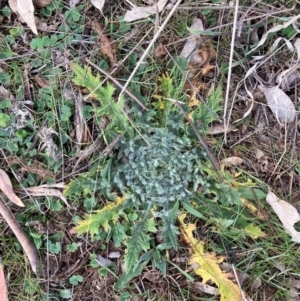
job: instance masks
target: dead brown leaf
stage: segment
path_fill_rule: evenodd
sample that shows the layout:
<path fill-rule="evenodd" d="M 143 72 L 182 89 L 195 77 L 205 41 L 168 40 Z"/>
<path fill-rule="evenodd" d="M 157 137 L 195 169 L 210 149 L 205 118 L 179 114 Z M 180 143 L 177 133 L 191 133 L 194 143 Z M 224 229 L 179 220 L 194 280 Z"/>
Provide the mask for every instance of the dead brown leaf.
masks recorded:
<path fill-rule="evenodd" d="M 14 192 L 13 189 L 12 184 L 8 176 L 4 170 L 0 169 L 0 188 L 10 201 L 21 207 L 23 207 L 25 206 L 21 200 L 19 198 Z"/>
<path fill-rule="evenodd" d="M 4 301 L 7 300 L 7 290 L 5 278 L 3 267 L 0 262 L 0 300 Z"/>
<path fill-rule="evenodd" d="M 58 189 L 48 188 L 44 185 L 42 186 L 27 187 L 26 190 L 31 196 L 54 196 L 60 199 L 70 208 L 74 209 L 73 207 L 68 204 L 67 200 L 63 194 Z M 63 187 L 60 188 L 64 189 L 65 188 L 64 184 Z"/>
<path fill-rule="evenodd" d="M 39 266 L 39 261 L 36 248 L 35 246 L 29 239 L 23 231 L 19 224 L 13 215 L 4 203 L 0 197 L 0 212 L 2 216 L 6 222 L 17 238 L 24 250 L 24 251 L 28 258 L 32 269 L 34 273 L 37 273 L 37 270 Z"/>
<path fill-rule="evenodd" d="M 32 99 L 30 89 L 30 85 L 28 75 L 28 71 L 26 68 L 23 72 L 22 77 L 23 81 L 24 93 L 24 100 L 28 100 L 32 101 Z M 32 107 L 31 108 L 32 110 Z"/>
<path fill-rule="evenodd" d="M 35 21 L 37 29 L 42 32 L 48 32 L 55 31 L 57 29 L 59 22 L 55 22 L 51 24 L 50 25 L 45 22 L 41 19 L 39 17 L 35 16 Z"/>
<path fill-rule="evenodd" d="M 235 156 L 227 158 L 226 158 L 221 161 L 221 164 L 224 166 L 228 167 L 241 165 L 244 161 L 242 158 Z"/>
<path fill-rule="evenodd" d="M 153 53 L 153 55 L 155 59 L 159 59 L 161 60 L 165 58 L 167 53 L 165 49 L 165 48 L 164 44 L 160 43 L 155 49 Z"/>
<path fill-rule="evenodd" d="M 211 135 L 215 135 L 223 133 L 232 131 L 233 130 L 229 125 L 229 127 L 223 124 L 219 124 L 221 125 L 215 125 L 209 128 L 209 132 L 207 132 Z"/>
<path fill-rule="evenodd" d="M 7 161 L 9 164 L 17 164 L 21 166 L 21 170 L 22 174 L 27 173 L 27 172 L 36 174 L 43 179 L 46 179 L 50 177 L 52 178 L 56 175 L 53 172 L 44 168 L 42 163 L 36 160 L 33 161 L 31 165 L 29 165 L 24 161 L 20 159 L 17 157 L 9 157 L 8 156 Z"/>
<path fill-rule="evenodd" d="M 216 287 L 211 286 L 207 284 L 203 284 L 203 283 L 197 281 L 192 284 L 192 288 L 194 292 L 201 292 L 206 294 L 213 295 L 215 296 L 220 294 L 219 291 Z"/>
<path fill-rule="evenodd" d="M 43 88 L 47 88 L 50 87 L 50 82 L 47 80 L 37 75 L 34 78 L 35 82 L 41 87 Z"/>
<path fill-rule="evenodd" d="M 51 0 L 33 0 L 33 3 L 36 8 L 41 8 L 45 7 L 51 3 L 53 1 Z"/>
<path fill-rule="evenodd" d="M 99 36 L 100 40 L 100 50 L 103 55 L 107 56 L 110 62 L 111 66 L 114 66 L 117 62 L 117 58 L 116 53 L 117 53 L 115 41 L 110 40 L 104 33 L 104 29 L 100 23 L 94 20 L 93 20 L 88 23 L 92 28 Z"/>
<path fill-rule="evenodd" d="M 36 35 L 38 34 L 36 26 L 34 19 L 34 8 L 32 0 L 17 0 L 17 11 L 20 16 L 21 16 L 22 20 L 19 21 L 23 22 L 21 21 L 25 22 Z"/>

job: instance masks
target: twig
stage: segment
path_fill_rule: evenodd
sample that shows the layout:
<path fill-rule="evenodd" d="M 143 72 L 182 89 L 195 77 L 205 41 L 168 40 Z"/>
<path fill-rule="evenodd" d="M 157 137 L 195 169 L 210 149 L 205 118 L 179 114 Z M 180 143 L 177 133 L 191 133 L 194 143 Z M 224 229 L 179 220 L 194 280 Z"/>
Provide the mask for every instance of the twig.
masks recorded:
<path fill-rule="evenodd" d="M 201 136 L 197 130 L 194 124 L 185 111 L 182 107 L 180 103 L 176 100 L 174 103 L 181 111 L 186 119 L 190 124 L 198 139 L 208 155 L 211 161 L 215 168 L 215 169 L 220 170 L 220 165 L 217 159 L 210 150 L 207 144 L 203 138 Z"/>
<path fill-rule="evenodd" d="M 89 147 L 87 152 L 83 153 L 85 154 L 79 158 L 74 167 L 72 171 L 73 174 L 75 172 L 77 167 L 82 160 L 88 156 L 89 156 L 95 151 L 99 148 L 101 140 L 100 136 L 95 142 L 94 144 Z M 121 139 L 122 138 L 122 134 L 119 134 L 100 154 L 98 158 L 97 158 L 98 160 L 103 158 L 109 154 Z"/>
<path fill-rule="evenodd" d="M 236 0 L 235 6 L 234 19 L 232 31 L 231 44 L 230 54 L 228 70 L 227 84 L 226 91 L 224 107 L 224 116 L 223 114 L 224 121 L 224 125 L 228 127 L 229 126 L 229 122 L 230 116 L 228 116 L 228 123 L 226 119 L 227 117 L 227 112 L 229 97 L 230 88 L 230 84 L 232 72 L 232 67 L 234 50 L 235 40 L 236 34 L 237 22 L 239 7 L 239 0 Z M 227 132 L 225 130 L 224 136 L 224 140 L 226 144 L 227 136 Z"/>
<path fill-rule="evenodd" d="M 116 85 L 120 88 L 122 89 L 124 88 L 123 85 L 108 73 L 98 66 L 90 61 L 87 57 L 85 60 L 85 61 L 99 71 L 106 76 Z M 125 87 L 124 92 L 128 95 L 140 105 L 143 110 L 148 111 L 148 110 L 135 95 L 134 95 L 126 88 Z"/>
<path fill-rule="evenodd" d="M 39 266 L 39 261 L 37 251 L 34 245 L 29 239 L 26 235 L 13 215 L 7 207 L 3 201 L 1 197 L 0 199 L 0 212 L 2 216 L 6 222 L 17 238 L 24 250 L 24 251 L 28 258 L 32 269 L 35 274 L 37 273 L 37 269 Z"/>

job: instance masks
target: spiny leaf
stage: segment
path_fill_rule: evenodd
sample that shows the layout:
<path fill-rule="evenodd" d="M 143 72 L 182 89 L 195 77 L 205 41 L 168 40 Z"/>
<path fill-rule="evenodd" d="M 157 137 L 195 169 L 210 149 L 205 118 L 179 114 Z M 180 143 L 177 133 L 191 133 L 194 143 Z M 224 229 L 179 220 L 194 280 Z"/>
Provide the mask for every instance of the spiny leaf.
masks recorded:
<path fill-rule="evenodd" d="M 120 102 L 114 101 L 113 96 L 115 89 L 112 85 L 108 83 L 105 87 L 100 84 L 100 75 L 94 76 L 92 73 L 91 68 L 86 66 L 82 67 L 78 64 L 72 63 L 71 67 L 76 76 L 73 78 L 73 82 L 76 84 L 87 88 L 93 97 L 97 99 L 101 103 L 100 107 L 95 108 L 95 111 L 98 117 L 107 116 L 112 120 L 108 128 L 115 128 L 119 131 L 123 131 L 128 128 L 128 121 L 126 117 L 123 112 L 124 102 L 125 100 L 122 98 Z"/>
<path fill-rule="evenodd" d="M 150 240 L 149 232 L 156 232 L 155 221 L 151 218 L 145 219 L 137 223 L 132 230 L 132 234 L 131 238 L 127 242 L 127 248 L 125 256 L 125 263 L 127 271 L 130 272 L 137 263 L 141 252 L 149 250 L 150 246 L 149 242 Z"/>
<path fill-rule="evenodd" d="M 108 204 L 103 208 L 100 210 L 96 211 L 96 213 L 91 215 L 86 215 L 85 219 L 79 222 L 77 226 L 73 229 L 80 235 L 87 232 L 88 232 L 93 236 L 99 233 L 99 226 L 103 227 L 105 231 L 107 231 L 111 228 L 109 223 L 110 221 L 114 221 L 118 218 L 120 214 L 119 211 L 122 207 L 122 206 L 126 199 L 125 197 L 120 198 L 119 196 L 116 201 Z"/>
<path fill-rule="evenodd" d="M 218 286 L 221 297 L 220 301 L 238 301 L 242 300 L 240 288 L 227 277 L 228 275 L 221 270 L 218 264 L 223 261 L 224 258 L 218 257 L 213 253 L 204 253 L 204 243 L 195 239 L 193 233 L 196 228 L 196 224 L 184 224 L 184 219 L 186 215 L 182 214 L 179 219 L 181 226 L 181 232 L 183 236 L 186 241 L 191 247 L 191 258 L 189 262 L 190 265 L 197 265 L 197 268 L 195 268 L 195 273 L 201 277 L 204 284 L 210 280 Z"/>
<path fill-rule="evenodd" d="M 204 131 L 208 129 L 208 125 L 213 121 L 217 119 L 218 117 L 217 113 L 222 110 L 221 104 L 222 98 L 223 100 L 222 96 L 221 91 L 222 93 L 221 87 L 218 87 L 208 98 L 206 102 L 207 103 L 202 103 L 199 105 L 197 107 L 191 114 L 192 119 L 198 123 L 201 122 L 202 132 L 204 129 Z"/>

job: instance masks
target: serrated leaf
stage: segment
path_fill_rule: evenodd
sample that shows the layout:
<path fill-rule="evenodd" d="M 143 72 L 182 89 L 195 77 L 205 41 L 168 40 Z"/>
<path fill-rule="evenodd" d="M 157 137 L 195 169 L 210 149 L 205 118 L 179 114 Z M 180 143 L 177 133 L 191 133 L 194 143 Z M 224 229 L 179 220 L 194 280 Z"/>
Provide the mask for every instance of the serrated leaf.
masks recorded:
<path fill-rule="evenodd" d="M 201 277 L 204 284 L 211 280 L 217 286 L 221 296 L 220 301 L 238 301 L 242 300 L 242 292 L 237 284 L 228 279 L 228 275 L 220 269 L 219 264 L 224 258 L 216 256 L 213 252 L 209 253 L 204 252 L 204 242 L 199 241 L 195 239 L 193 233 L 196 229 L 196 224 L 185 224 L 184 222 L 185 214 L 182 214 L 179 218 L 181 232 L 186 242 L 190 245 L 191 249 L 191 257 L 189 261 L 189 265 L 195 266 L 194 272 Z"/>
<path fill-rule="evenodd" d="M 112 85 L 108 83 L 105 87 L 101 86 L 100 81 L 100 75 L 94 76 L 92 73 L 91 68 L 86 66 L 82 67 L 78 64 L 72 62 L 71 68 L 76 75 L 73 79 L 73 82 L 78 85 L 86 87 L 90 92 L 92 97 L 96 98 L 102 105 L 96 108 L 95 107 L 95 112 L 98 117 L 107 116 L 112 120 L 107 128 L 117 128 L 118 131 L 123 131 L 127 129 L 128 121 L 126 117 L 123 112 L 124 103 L 125 99 L 123 98 L 118 103 L 113 97 L 115 89 Z"/>
<path fill-rule="evenodd" d="M 78 225 L 74 229 L 78 235 L 88 232 L 90 233 L 92 237 L 97 234 L 99 234 L 99 226 L 103 227 L 106 232 L 111 229 L 109 222 L 116 220 L 119 216 L 119 211 L 122 207 L 126 199 L 125 197 L 119 198 L 114 202 L 108 203 L 105 207 L 100 210 L 97 210 L 95 214 L 88 215 L 87 214 L 83 220 L 79 221 Z"/>
<path fill-rule="evenodd" d="M 132 270 L 133 268 L 138 262 L 141 251 L 147 251 L 150 247 L 149 243 L 150 239 L 149 232 L 157 232 L 156 228 L 154 227 L 155 221 L 151 218 L 145 219 L 139 222 L 133 227 L 132 232 L 131 238 L 127 242 L 127 248 L 125 256 L 125 265 L 128 272 Z"/>

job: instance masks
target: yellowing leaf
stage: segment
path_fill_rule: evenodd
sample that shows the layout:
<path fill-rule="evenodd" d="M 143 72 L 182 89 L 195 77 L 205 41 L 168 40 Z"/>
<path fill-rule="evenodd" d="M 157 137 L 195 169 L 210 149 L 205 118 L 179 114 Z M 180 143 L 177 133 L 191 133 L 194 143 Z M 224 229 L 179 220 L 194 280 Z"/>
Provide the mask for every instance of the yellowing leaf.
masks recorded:
<path fill-rule="evenodd" d="M 253 239 L 256 239 L 260 237 L 265 237 L 266 235 L 266 233 L 265 233 L 257 226 L 253 224 L 250 224 L 244 229 L 249 236 Z"/>
<path fill-rule="evenodd" d="M 116 221 L 119 215 L 118 213 L 126 199 L 126 197 L 121 197 L 123 198 L 118 197 L 114 202 L 108 204 L 103 208 L 90 215 L 86 215 L 85 219 L 79 222 L 77 226 L 71 230 L 73 234 L 74 230 L 79 235 L 84 233 L 89 232 L 92 236 L 99 233 L 99 227 L 102 226 L 107 233 L 111 228 L 108 221 Z"/>
<path fill-rule="evenodd" d="M 189 262 L 190 265 L 197 266 L 194 271 L 198 275 L 202 278 L 202 282 L 205 283 L 211 281 L 217 285 L 221 296 L 220 301 L 238 301 L 243 300 L 242 297 L 243 292 L 240 289 L 235 283 L 228 279 L 228 274 L 222 271 L 219 266 L 219 263 L 225 259 L 217 256 L 213 252 L 209 253 L 204 253 L 204 243 L 195 239 L 193 235 L 193 231 L 196 230 L 195 224 L 184 224 L 185 215 L 183 213 L 179 218 L 181 232 L 184 238 L 191 247 L 192 256 Z"/>
<path fill-rule="evenodd" d="M 21 207 L 23 207 L 25 206 L 19 198 L 14 192 L 13 189 L 12 184 L 8 176 L 4 170 L 0 169 L 0 188 L 5 195 L 7 196 L 10 201 Z"/>
<path fill-rule="evenodd" d="M 240 198 L 242 203 L 244 207 L 248 209 L 252 214 L 261 219 L 265 219 L 265 215 L 261 212 L 259 210 L 252 202 L 244 198 Z"/>

